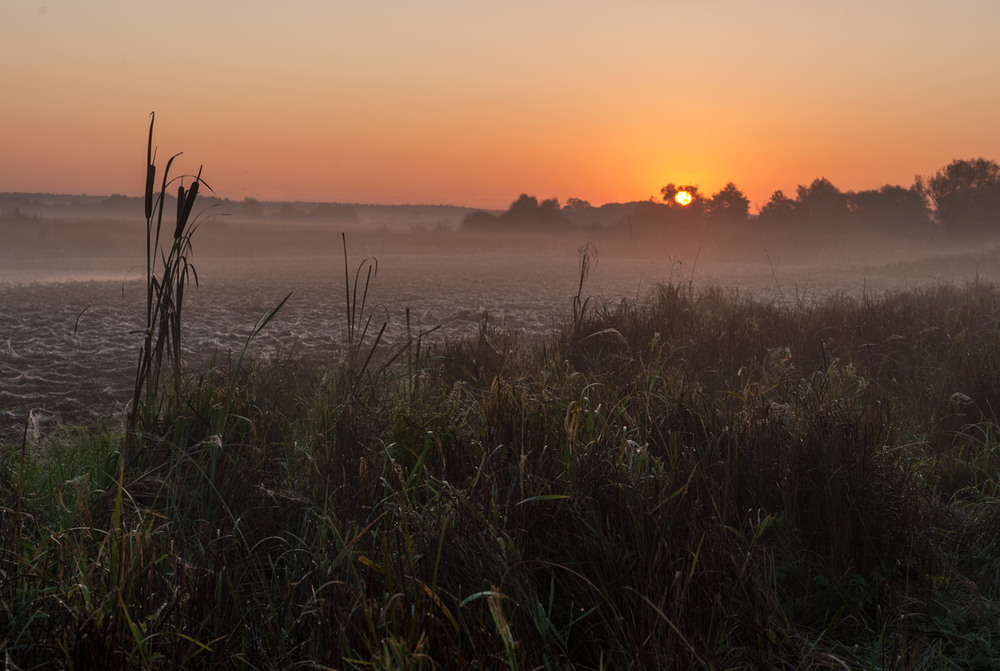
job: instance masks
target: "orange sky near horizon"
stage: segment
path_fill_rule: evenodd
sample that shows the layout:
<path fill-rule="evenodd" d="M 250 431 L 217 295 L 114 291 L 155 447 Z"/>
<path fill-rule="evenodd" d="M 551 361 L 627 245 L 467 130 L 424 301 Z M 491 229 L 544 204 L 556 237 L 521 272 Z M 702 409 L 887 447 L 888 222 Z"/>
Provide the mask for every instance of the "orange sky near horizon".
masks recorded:
<path fill-rule="evenodd" d="M 0 124 L 0 191 L 138 195 L 142 191 L 148 114 L 155 109 L 160 160 L 180 150 L 183 171 L 204 167 L 204 178 L 221 197 L 372 203 L 436 203 L 503 208 L 524 192 L 543 198 L 583 198 L 594 204 L 647 199 L 668 182 L 697 184 L 708 195 L 733 180 L 759 208 L 777 188 L 789 193 L 823 175 L 844 191 L 912 183 L 915 175 L 929 175 L 956 158 L 1000 158 L 1000 61 L 992 44 L 1000 22 L 1000 3 L 982 0 L 807 3 L 792 0 L 677 2 L 504 1 L 348 2 L 328 0 L 173 2 L 168 5 L 120 0 L 92 3 L 54 1 L 6 3 L 0 25 Z"/>

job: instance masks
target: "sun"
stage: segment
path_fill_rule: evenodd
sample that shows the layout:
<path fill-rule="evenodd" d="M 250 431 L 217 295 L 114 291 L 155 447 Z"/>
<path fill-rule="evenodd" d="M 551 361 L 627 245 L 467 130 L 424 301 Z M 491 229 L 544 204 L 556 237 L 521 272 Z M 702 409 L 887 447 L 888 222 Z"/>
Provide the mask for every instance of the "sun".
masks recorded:
<path fill-rule="evenodd" d="M 674 198 L 676 202 L 682 206 L 688 206 L 692 201 L 692 195 L 687 191 L 682 190 L 677 192 Z"/>

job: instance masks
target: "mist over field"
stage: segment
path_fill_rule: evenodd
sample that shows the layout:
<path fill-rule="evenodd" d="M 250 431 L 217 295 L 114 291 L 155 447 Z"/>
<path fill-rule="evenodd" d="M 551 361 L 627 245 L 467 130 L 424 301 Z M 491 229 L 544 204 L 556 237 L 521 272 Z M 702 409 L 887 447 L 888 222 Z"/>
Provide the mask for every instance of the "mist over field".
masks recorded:
<path fill-rule="evenodd" d="M 346 236 L 350 281 L 365 259 L 376 259 L 368 285 L 368 307 L 377 306 L 374 328 L 385 322 L 384 343 L 389 349 L 422 332 L 433 342 L 474 336 L 485 321 L 530 339 L 546 337 L 565 324 L 576 293 L 605 302 L 640 300 L 659 284 L 681 284 L 692 289 L 710 287 L 784 304 L 814 301 L 838 292 L 853 296 L 944 283 L 994 282 L 1000 279 L 1000 252 L 990 237 L 957 235 L 925 221 L 910 227 L 816 227 L 767 224 L 760 216 L 737 221 L 684 218 L 668 206 L 649 201 L 596 208 L 576 202 L 565 205 L 521 195 L 507 211 L 490 212 L 450 206 L 337 205 L 310 203 L 208 202 L 198 221 L 191 258 L 200 286 L 188 292 L 185 349 L 199 362 L 240 352 L 255 321 L 291 293 L 275 320 L 252 343 L 253 351 L 271 355 L 283 349 L 324 361 L 336 361 L 345 334 L 345 268 L 343 240 Z M 145 234 L 138 199 L 8 195 L 0 199 L 4 244 L 0 249 L 0 365 L 3 424 L 12 433 L 28 413 L 57 422 L 99 417 L 125 401 L 141 327 Z M 595 257 L 580 290 L 580 262 L 583 248 Z"/>
<path fill-rule="evenodd" d="M 756 213 L 734 218 L 706 216 L 703 196 L 701 212 L 683 212 L 669 202 L 641 201 L 594 206 L 573 198 L 564 205 L 523 195 L 504 212 L 445 205 L 371 205 L 316 203 L 264 203 L 248 198 L 241 202 L 202 197 L 192 256 L 203 274 L 243 272 L 269 282 L 295 284 L 296 272 L 268 278 L 286 259 L 295 259 L 293 266 L 320 271 L 330 262 L 343 264 L 342 234 L 346 235 L 352 258 L 378 254 L 428 275 L 459 275 L 463 263 L 478 257 L 504 256 L 510 259 L 526 254 L 539 273 L 562 274 L 566 268 L 557 259 L 576 259 L 583 244 L 592 243 L 601 259 L 590 282 L 595 295 L 603 293 L 601 279 L 620 278 L 611 288 L 620 290 L 640 277 L 652 282 L 680 280 L 760 291 L 761 266 L 776 291 L 784 281 L 818 292 L 850 290 L 854 281 L 868 279 L 872 288 L 904 286 L 908 283 L 975 279 L 989 279 L 997 249 L 990 230 L 969 232 L 931 222 L 929 211 L 909 213 L 895 205 L 862 217 L 845 205 L 843 214 L 816 215 L 812 223 L 779 190 L 786 212 L 773 207 L 775 198 Z M 146 234 L 139 199 L 121 196 L 99 197 L 41 194 L 0 194 L 0 220 L 5 238 L 0 251 L 0 283 L 97 279 L 122 280 L 141 263 Z M 456 265 L 426 262 L 427 254 L 452 258 Z M 168 196 L 166 211 L 172 213 L 176 203 Z M 391 271 L 391 264 L 382 262 L 380 272 Z"/>

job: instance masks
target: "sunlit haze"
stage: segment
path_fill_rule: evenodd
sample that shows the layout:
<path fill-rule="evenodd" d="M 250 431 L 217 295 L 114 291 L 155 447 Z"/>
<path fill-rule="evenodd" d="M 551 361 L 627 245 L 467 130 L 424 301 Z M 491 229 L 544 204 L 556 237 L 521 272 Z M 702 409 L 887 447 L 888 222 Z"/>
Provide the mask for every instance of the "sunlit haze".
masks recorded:
<path fill-rule="evenodd" d="M 139 195 L 142 186 L 149 113 L 155 109 L 160 155 L 182 151 L 185 172 L 205 166 L 204 177 L 220 197 L 367 203 L 445 203 L 503 209 L 522 192 L 563 201 L 573 196 L 595 203 L 649 199 L 666 183 L 695 184 L 708 195 L 732 180 L 759 208 L 776 188 L 788 193 L 822 175 L 844 190 L 912 183 L 915 174 L 929 175 L 956 157 L 1000 158 L 1000 61 L 994 50 L 1000 3 L 985 0 L 817 3 L 796 1 L 638 2 L 411 2 L 251 1 L 146 3 L 121 0 L 88 3 L 70 1 L 6 2 L 0 27 L 0 123 L 0 191 Z"/>

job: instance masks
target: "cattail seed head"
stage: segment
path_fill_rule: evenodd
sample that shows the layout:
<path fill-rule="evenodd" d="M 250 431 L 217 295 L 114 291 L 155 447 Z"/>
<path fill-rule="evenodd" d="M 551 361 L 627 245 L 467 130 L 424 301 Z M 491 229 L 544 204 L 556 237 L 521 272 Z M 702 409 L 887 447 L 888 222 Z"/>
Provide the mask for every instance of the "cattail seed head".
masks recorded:
<path fill-rule="evenodd" d="M 175 240 L 181 237 L 185 223 L 184 214 L 186 204 L 185 189 L 182 184 L 178 189 L 177 204 L 177 212 L 176 225 L 174 235 Z"/>
<path fill-rule="evenodd" d="M 175 239 L 180 237 L 190 217 L 199 189 L 200 180 L 196 180 L 187 191 L 185 195 L 183 187 L 179 188 L 178 209 L 178 216 L 177 227 L 175 231 Z"/>
<path fill-rule="evenodd" d="M 149 130 L 147 144 L 147 169 L 145 194 L 145 216 L 147 221 L 151 219 L 153 207 L 153 188 L 155 177 L 155 168 L 153 156 L 152 142 L 155 117 L 155 113 L 151 113 Z"/>
<path fill-rule="evenodd" d="M 156 170 L 154 164 L 148 163 L 147 170 L 145 192 L 145 217 L 148 221 L 152 217 L 153 205 L 153 194 L 155 179 L 155 174 Z"/>

